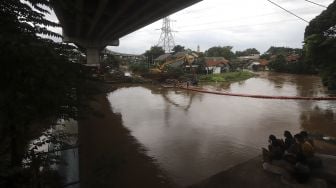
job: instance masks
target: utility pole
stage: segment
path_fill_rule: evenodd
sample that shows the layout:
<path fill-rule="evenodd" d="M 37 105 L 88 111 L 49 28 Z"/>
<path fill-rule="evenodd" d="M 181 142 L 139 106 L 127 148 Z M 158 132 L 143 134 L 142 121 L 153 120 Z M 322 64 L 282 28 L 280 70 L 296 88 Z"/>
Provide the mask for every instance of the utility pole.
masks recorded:
<path fill-rule="evenodd" d="M 171 28 L 171 21 L 169 17 L 165 17 L 163 20 L 161 31 L 161 33 L 157 46 L 162 46 L 166 53 L 170 53 L 173 48 L 174 48 L 175 44 L 172 32 L 174 32 Z"/>

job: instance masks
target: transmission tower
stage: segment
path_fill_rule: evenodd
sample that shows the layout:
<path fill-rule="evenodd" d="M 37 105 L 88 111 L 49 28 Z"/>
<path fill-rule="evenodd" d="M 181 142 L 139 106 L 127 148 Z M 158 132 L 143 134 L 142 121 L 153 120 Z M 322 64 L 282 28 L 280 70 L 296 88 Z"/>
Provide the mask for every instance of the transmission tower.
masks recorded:
<path fill-rule="evenodd" d="M 171 19 L 170 21 L 169 17 L 165 17 L 163 20 L 161 31 L 161 33 L 157 46 L 162 46 L 162 48 L 166 51 L 164 52 L 170 53 L 173 48 L 175 45 L 175 44 L 172 32 L 174 32 L 171 28 Z"/>

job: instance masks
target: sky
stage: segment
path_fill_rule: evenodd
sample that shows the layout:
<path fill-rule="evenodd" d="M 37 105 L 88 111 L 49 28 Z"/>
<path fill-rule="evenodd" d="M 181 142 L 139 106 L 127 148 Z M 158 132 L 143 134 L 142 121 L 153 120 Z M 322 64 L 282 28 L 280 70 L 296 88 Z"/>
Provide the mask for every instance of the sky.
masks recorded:
<path fill-rule="evenodd" d="M 240 51 L 249 48 L 255 48 L 263 53 L 271 46 L 282 46 L 296 48 L 301 48 L 305 29 L 308 24 L 267 1 L 268 0 L 204 0 L 196 4 L 171 15 L 170 16 L 174 39 L 176 45 L 181 45 L 196 51 L 199 44 L 200 51 L 204 51 L 213 46 L 233 46 L 234 51 Z M 161 33 L 162 19 L 145 27 L 125 36 L 120 39 L 120 45 L 117 47 L 107 47 L 111 50 L 123 53 L 142 54 L 152 46 L 157 45 Z M 308 21 L 314 18 L 326 9 L 303 0 L 271 0 Z M 327 6 L 334 0 L 310 0 L 312 1 Z M 51 17 L 54 21 L 56 17 L 52 13 Z M 58 32 L 62 31 L 59 28 Z"/>

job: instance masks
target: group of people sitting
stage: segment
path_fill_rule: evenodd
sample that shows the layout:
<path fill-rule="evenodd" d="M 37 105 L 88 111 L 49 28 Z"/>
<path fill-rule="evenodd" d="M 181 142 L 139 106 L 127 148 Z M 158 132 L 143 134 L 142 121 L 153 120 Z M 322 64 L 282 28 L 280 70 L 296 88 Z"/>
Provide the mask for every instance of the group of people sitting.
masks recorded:
<path fill-rule="evenodd" d="M 309 177 L 310 172 L 312 168 L 315 168 L 321 166 L 321 160 L 314 156 L 314 144 L 313 140 L 309 138 L 307 132 L 303 131 L 293 136 L 289 131 L 284 131 L 285 140 L 276 138 L 276 136 L 272 135 L 269 136 L 269 142 L 268 149 L 262 148 L 263 159 L 264 163 L 264 170 L 266 165 L 275 164 L 279 161 L 286 161 L 287 165 L 285 169 L 287 170 L 289 174 L 294 175 L 298 182 L 302 182 L 306 181 Z"/>

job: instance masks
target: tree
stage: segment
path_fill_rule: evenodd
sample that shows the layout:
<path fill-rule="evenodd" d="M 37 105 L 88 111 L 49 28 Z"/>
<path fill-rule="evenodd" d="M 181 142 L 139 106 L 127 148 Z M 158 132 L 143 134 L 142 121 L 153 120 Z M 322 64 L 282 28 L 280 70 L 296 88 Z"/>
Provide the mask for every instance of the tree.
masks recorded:
<path fill-rule="evenodd" d="M 44 8 L 49 6 L 49 0 L 31 0 L 27 1 L 17 0 L 2 0 L 0 3 L 0 78 L 0 149 L 1 153 L 0 160 L 0 174 L 8 176 L 0 178 L 0 185 L 7 187 L 20 187 L 24 184 L 29 187 L 33 186 L 27 185 L 35 180 L 29 180 L 30 176 L 24 176 L 28 182 L 10 181 L 16 179 L 20 179 L 19 175 L 27 171 L 22 166 L 23 157 L 28 153 L 27 148 L 27 144 L 32 138 L 48 128 L 58 119 L 78 118 L 78 109 L 82 107 L 81 99 L 87 91 L 84 84 L 88 76 L 85 69 L 80 65 L 72 62 L 70 59 L 76 56 L 76 51 L 75 47 L 56 42 L 41 37 L 37 34 L 41 34 L 58 37 L 61 35 L 48 30 L 47 26 L 57 26 L 59 25 L 46 19 L 44 14 L 49 12 Z M 32 125 L 35 121 L 53 119 L 37 127 Z M 1 152 L 6 150 L 5 154 Z"/>
<path fill-rule="evenodd" d="M 181 52 L 185 51 L 185 47 L 180 45 L 178 45 L 174 46 L 174 48 L 172 50 L 174 53 Z"/>
<path fill-rule="evenodd" d="M 205 56 L 208 57 L 223 57 L 229 60 L 233 59 L 235 56 L 233 52 L 232 53 L 232 48 L 234 47 L 230 46 L 226 46 L 220 47 L 222 46 L 215 46 L 217 47 L 212 47 L 208 49 L 205 53 Z"/>
<path fill-rule="evenodd" d="M 336 17 L 335 13 L 336 7 L 336 3 L 334 0 L 334 2 L 330 4 L 326 10 L 325 10 L 319 15 L 312 20 L 310 22 L 308 26 L 306 27 L 305 32 L 305 38 L 311 36 L 309 35 L 318 34 L 328 34 L 324 32 L 327 32 L 328 30 L 336 32 L 335 31 L 336 27 Z"/>
<path fill-rule="evenodd" d="M 282 55 L 277 55 L 276 58 L 269 63 L 269 67 L 270 69 L 275 71 L 278 72 L 285 72 L 286 70 L 286 60 L 284 56 Z"/>
<path fill-rule="evenodd" d="M 260 54 L 260 53 L 257 49 L 253 48 L 249 48 L 243 51 L 236 51 L 235 55 L 238 56 L 247 56 L 255 54 Z"/>
<path fill-rule="evenodd" d="M 119 67 L 122 62 L 122 61 L 119 57 L 114 55 L 109 55 L 109 54 L 105 57 L 104 57 L 103 61 L 100 63 L 101 69 L 104 69 L 104 72 L 109 70 L 110 69 L 119 69 Z"/>
<path fill-rule="evenodd" d="M 336 47 L 336 0 L 333 3 L 329 5 L 327 9 L 311 21 L 305 30 L 304 53 L 306 62 L 313 65 L 317 67 L 322 78 L 323 83 L 330 89 L 335 90 L 336 88 L 336 55 L 335 51 Z"/>
<path fill-rule="evenodd" d="M 265 54 L 267 53 L 263 54 L 260 56 L 260 59 L 263 59 L 270 60 L 271 56 L 270 54 Z"/>
<path fill-rule="evenodd" d="M 302 53 L 302 49 L 297 48 L 281 47 L 277 47 L 271 46 L 266 52 L 266 54 L 268 54 L 272 56 L 273 55 L 281 55 L 286 56 L 290 54 L 297 54 L 301 55 Z"/>
<path fill-rule="evenodd" d="M 159 46 L 152 46 L 149 51 L 148 49 L 144 54 L 144 56 L 148 57 L 150 59 L 154 59 L 160 56 L 161 55 L 165 54 L 165 52 L 163 48 Z"/>

